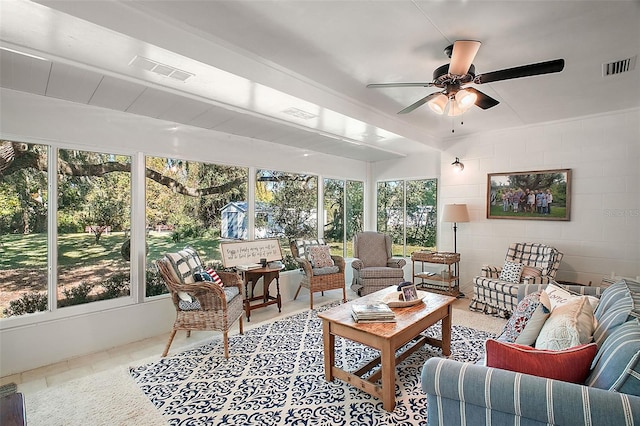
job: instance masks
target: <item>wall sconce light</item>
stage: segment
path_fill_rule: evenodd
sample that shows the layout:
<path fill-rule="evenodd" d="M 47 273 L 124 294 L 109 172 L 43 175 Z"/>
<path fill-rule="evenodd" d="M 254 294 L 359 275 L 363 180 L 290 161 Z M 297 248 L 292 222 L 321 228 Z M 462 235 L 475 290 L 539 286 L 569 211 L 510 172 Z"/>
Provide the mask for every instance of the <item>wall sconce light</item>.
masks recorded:
<path fill-rule="evenodd" d="M 458 157 L 456 157 L 454 162 L 450 164 L 454 167 L 454 171 L 459 172 L 461 172 L 464 168 L 464 164 L 460 162 Z"/>

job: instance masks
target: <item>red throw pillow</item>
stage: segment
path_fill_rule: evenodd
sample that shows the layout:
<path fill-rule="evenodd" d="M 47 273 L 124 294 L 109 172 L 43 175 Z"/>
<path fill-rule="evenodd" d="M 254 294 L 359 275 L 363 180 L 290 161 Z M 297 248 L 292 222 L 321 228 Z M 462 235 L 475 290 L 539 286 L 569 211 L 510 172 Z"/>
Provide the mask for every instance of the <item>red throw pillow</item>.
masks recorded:
<path fill-rule="evenodd" d="M 210 267 L 207 267 L 204 269 L 207 274 L 209 274 L 212 279 L 212 281 L 221 287 L 225 286 L 224 285 L 221 279 L 214 269 Z"/>
<path fill-rule="evenodd" d="M 488 338 L 485 345 L 486 351 L 486 366 L 491 367 L 574 383 L 583 384 L 590 371 L 590 366 L 595 356 L 598 346 L 594 343 L 576 346 L 559 351 L 537 349 L 527 346 L 511 343 L 506 343 Z"/>

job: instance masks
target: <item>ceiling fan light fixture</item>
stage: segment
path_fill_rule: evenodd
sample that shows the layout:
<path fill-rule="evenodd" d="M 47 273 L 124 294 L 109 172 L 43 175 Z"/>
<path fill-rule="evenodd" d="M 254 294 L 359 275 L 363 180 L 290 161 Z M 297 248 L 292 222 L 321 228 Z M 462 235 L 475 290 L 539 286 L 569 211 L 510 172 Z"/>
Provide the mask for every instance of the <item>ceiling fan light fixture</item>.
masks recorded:
<path fill-rule="evenodd" d="M 464 89 L 457 91 L 455 99 L 459 107 L 465 110 L 469 108 L 474 105 L 477 99 L 477 94 Z"/>
<path fill-rule="evenodd" d="M 452 97 L 451 101 L 450 99 L 447 115 L 450 117 L 453 117 L 461 115 L 469 108 L 462 108 L 456 100 Z"/>
<path fill-rule="evenodd" d="M 444 94 L 439 94 L 439 95 L 428 101 L 428 105 L 431 110 L 437 114 L 441 115 L 444 114 L 447 105 L 448 99 Z"/>

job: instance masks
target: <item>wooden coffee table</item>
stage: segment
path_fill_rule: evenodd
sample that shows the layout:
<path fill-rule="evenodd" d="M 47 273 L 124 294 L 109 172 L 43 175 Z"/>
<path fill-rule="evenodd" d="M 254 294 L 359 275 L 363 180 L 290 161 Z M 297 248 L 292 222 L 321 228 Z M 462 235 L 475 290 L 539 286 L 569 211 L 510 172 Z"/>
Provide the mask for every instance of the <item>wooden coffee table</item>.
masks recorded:
<path fill-rule="evenodd" d="M 357 323 L 351 318 L 352 304 L 374 303 L 382 301 L 385 295 L 396 291 L 395 285 L 318 314 L 323 322 L 323 334 L 325 377 L 328 382 L 338 378 L 382 400 L 385 411 L 393 411 L 395 407 L 395 366 L 401 362 L 426 343 L 441 348 L 445 356 L 450 356 L 452 303 L 457 299 L 445 295 L 429 293 L 423 298 L 424 302 L 412 306 L 392 309 L 396 315 L 396 323 Z M 380 351 L 380 356 L 353 372 L 348 372 L 335 366 L 335 336 L 339 336 L 365 345 Z M 419 334 L 442 319 L 442 332 L 441 339 L 435 339 Z M 414 340 L 413 345 L 396 357 L 396 350 Z M 363 375 L 377 367 L 379 368 L 364 380 Z M 375 383 L 381 378 L 381 386 Z"/>

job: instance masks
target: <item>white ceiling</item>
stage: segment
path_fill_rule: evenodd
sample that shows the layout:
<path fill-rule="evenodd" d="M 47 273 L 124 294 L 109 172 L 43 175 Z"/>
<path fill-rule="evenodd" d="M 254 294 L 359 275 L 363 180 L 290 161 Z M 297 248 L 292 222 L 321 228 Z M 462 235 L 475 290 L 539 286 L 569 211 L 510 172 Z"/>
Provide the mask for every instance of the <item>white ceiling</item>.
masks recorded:
<path fill-rule="evenodd" d="M 603 78 L 601 64 L 633 57 L 640 52 L 640 3 L 636 1 L 341 1 L 218 1 L 46 1 L 0 0 L 0 83 L 3 87 L 166 120 L 173 126 L 190 125 L 367 161 L 397 158 L 428 148 L 439 149 L 451 143 L 451 137 L 640 107 L 640 63 L 630 72 Z M 474 86 L 501 103 L 488 111 L 474 107 L 460 119 L 434 115 L 426 105 L 404 116 L 395 113 L 435 90 L 429 87 L 366 89 L 366 83 L 431 81 L 433 69 L 449 62 L 442 49 L 458 39 L 474 39 L 483 42 L 474 62 L 477 74 L 560 58 L 565 59 L 565 69 L 558 73 Z M 142 57 L 193 75 L 184 82 L 137 66 Z M 40 60 L 5 49 L 36 55 Z"/>

